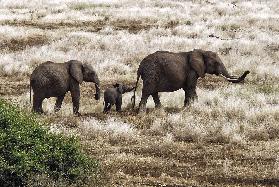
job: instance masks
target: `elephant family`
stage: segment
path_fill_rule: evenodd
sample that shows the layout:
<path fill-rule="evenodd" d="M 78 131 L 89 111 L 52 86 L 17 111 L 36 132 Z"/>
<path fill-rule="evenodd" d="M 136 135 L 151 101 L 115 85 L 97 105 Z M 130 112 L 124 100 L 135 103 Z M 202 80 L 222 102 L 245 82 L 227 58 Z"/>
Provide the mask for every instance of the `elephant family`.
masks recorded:
<path fill-rule="evenodd" d="M 234 83 L 238 83 L 244 80 L 249 71 L 245 71 L 243 75 L 238 78 L 229 74 L 221 60 L 219 56 L 215 52 L 198 49 L 194 49 L 193 51 L 176 53 L 165 51 L 158 51 L 154 53 L 149 55 L 142 60 L 139 66 L 137 73 L 137 79 L 133 97 L 134 99 L 134 107 L 135 105 L 135 94 L 139 79 L 141 77 L 143 81 L 142 95 L 141 100 L 139 104 L 139 112 L 144 112 L 146 109 L 146 101 L 151 94 L 155 103 L 155 107 L 160 107 L 161 103 L 159 97 L 158 92 L 172 92 L 182 88 L 185 92 L 184 106 L 188 105 L 191 100 L 197 98 L 196 90 L 197 80 L 199 77 L 203 78 L 207 72 L 209 74 L 221 75 L 227 80 Z"/>
<path fill-rule="evenodd" d="M 111 88 L 107 88 L 104 93 L 104 102 L 105 104 L 104 109 L 104 113 L 108 112 L 114 104 L 116 105 L 116 109 L 118 112 L 121 111 L 122 101 L 122 94 L 132 91 L 135 88 L 133 87 L 129 87 L 125 85 L 116 83 L 116 84 L 112 85 L 115 87 Z"/>
<path fill-rule="evenodd" d="M 43 63 L 36 67 L 32 73 L 30 79 L 30 102 L 31 100 L 31 89 L 33 89 L 33 111 L 39 113 L 43 113 L 42 107 L 42 103 L 45 98 L 55 97 L 57 98 L 56 103 L 54 108 L 55 112 L 59 111 L 61 107 L 65 95 L 69 90 L 72 98 L 73 106 L 73 110 L 74 114 L 79 115 L 80 85 L 83 81 L 90 82 L 94 82 L 96 90 L 95 98 L 97 101 L 100 97 L 100 83 L 97 74 L 91 65 L 82 63 L 76 60 L 71 60 L 64 63 L 56 63 L 49 61 Z"/>

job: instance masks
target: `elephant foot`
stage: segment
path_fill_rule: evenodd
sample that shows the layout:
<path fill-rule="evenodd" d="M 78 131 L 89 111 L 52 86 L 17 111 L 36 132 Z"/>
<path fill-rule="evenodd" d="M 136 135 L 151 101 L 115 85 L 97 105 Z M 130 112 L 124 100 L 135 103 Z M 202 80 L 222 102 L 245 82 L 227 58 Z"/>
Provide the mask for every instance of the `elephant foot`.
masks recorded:
<path fill-rule="evenodd" d="M 38 110 L 34 109 L 31 111 L 37 114 L 42 115 L 46 113 L 42 110 Z"/>
<path fill-rule="evenodd" d="M 95 100 L 99 100 L 100 98 L 100 94 L 94 94 L 94 96 Z"/>
<path fill-rule="evenodd" d="M 82 116 L 81 115 L 81 113 L 77 112 L 75 112 L 74 115 L 78 117 Z"/>
<path fill-rule="evenodd" d="M 155 108 L 158 108 L 159 109 L 163 107 L 161 103 L 157 104 L 155 104 Z"/>
<path fill-rule="evenodd" d="M 54 108 L 54 112 L 56 113 L 60 111 L 60 108 Z"/>
<path fill-rule="evenodd" d="M 146 108 L 141 108 L 141 106 L 138 110 L 138 114 L 142 114 L 146 113 Z"/>
<path fill-rule="evenodd" d="M 198 100 L 198 98 L 195 94 L 194 96 L 190 97 L 188 100 L 184 101 L 184 108 L 188 107 L 189 105 L 190 107 L 190 103 L 191 104 Z"/>
<path fill-rule="evenodd" d="M 185 103 L 184 104 L 183 108 L 186 108 L 190 106 L 190 102 L 189 101 Z"/>

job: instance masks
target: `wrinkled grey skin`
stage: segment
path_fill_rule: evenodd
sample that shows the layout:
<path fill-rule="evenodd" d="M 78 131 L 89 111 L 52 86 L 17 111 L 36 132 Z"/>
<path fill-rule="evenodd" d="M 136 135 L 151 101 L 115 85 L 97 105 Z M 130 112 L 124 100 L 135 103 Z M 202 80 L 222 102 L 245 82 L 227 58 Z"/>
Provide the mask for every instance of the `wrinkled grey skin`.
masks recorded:
<path fill-rule="evenodd" d="M 112 85 L 115 87 L 113 88 L 107 88 L 104 93 L 104 100 L 105 104 L 104 109 L 104 113 L 108 112 L 115 103 L 116 106 L 116 111 L 120 112 L 121 111 L 122 101 L 122 94 L 132 91 L 135 88 L 133 87 L 128 87 L 122 84 L 117 84 L 119 83 Z"/>
<path fill-rule="evenodd" d="M 218 75 L 223 76 L 227 80 L 234 83 L 238 83 L 244 80 L 249 71 L 246 71 L 242 76 L 238 78 L 229 74 L 221 60 L 217 54 L 213 52 L 197 49 L 187 52 L 174 53 L 166 51 L 158 51 L 154 53 L 149 55 L 142 60 L 139 66 L 137 73 L 137 80 L 135 88 L 133 97 L 135 106 L 135 92 L 140 76 L 143 81 L 142 97 L 139 106 L 139 113 L 145 112 L 146 108 L 146 101 L 151 94 L 155 103 L 155 107 L 160 107 L 161 103 L 159 97 L 158 92 L 172 92 L 182 88 L 185 92 L 184 106 L 188 105 L 190 101 L 197 98 L 196 90 L 197 80 L 199 77 L 203 78 L 206 73 Z"/>
<path fill-rule="evenodd" d="M 33 111 L 39 113 L 43 113 L 42 107 L 42 103 L 45 98 L 55 97 L 57 98 L 56 103 L 54 108 L 55 112 L 59 111 L 61 107 L 65 94 L 70 91 L 72 99 L 73 105 L 73 111 L 75 115 L 80 115 L 79 111 L 80 91 L 80 85 L 83 81 L 90 82 L 94 82 L 96 90 L 95 98 L 97 101 L 100 97 L 99 80 L 97 75 L 92 66 L 87 64 L 83 64 L 76 60 L 71 60 L 64 63 L 56 63 L 49 61 L 43 63 L 36 67 L 31 75 L 30 80 L 30 101 L 31 99 L 31 87 L 33 90 Z"/>

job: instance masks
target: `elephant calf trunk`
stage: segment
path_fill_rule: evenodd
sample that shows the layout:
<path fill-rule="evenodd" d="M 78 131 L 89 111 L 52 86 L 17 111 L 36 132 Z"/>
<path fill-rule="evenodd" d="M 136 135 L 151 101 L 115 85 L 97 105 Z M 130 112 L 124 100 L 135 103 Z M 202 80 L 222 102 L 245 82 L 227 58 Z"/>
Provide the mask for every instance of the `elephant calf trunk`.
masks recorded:
<path fill-rule="evenodd" d="M 99 84 L 96 83 L 95 86 L 96 91 L 95 98 L 97 100 L 101 99 L 100 98 L 100 89 Z"/>
<path fill-rule="evenodd" d="M 242 76 L 241 76 L 237 78 L 238 77 L 227 76 L 222 74 L 220 75 L 228 81 L 234 83 L 238 83 L 244 81 L 245 77 L 251 72 L 249 71 L 245 71 Z"/>

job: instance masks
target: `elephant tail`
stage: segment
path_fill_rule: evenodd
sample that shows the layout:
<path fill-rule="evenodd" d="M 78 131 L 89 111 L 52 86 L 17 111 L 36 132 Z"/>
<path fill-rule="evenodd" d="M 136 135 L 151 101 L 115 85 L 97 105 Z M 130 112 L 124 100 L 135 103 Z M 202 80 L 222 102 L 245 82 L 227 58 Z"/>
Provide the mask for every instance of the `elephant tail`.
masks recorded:
<path fill-rule="evenodd" d="M 137 75 L 137 79 L 136 84 L 134 88 L 134 94 L 131 99 L 133 102 L 133 109 L 135 107 L 136 97 L 135 95 L 138 84 L 139 79 L 140 77 L 140 73 L 138 69 Z"/>
<path fill-rule="evenodd" d="M 32 92 L 31 87 L 31 82 L 29 86 L 30 88 L 30 103 L 32 102 L 31 99 L 32 101 L 31 94 L 31 90 Z"/>
<path fill-rule="evenodd" d="M 30 97 L 30 104 L 32 101 L 32 85 L 34 81 L 30 80 L 30 82 L 29 86 L 30 90 L 29 89 L 30 93 L 29 92 L 30 96 L 29 94 Z"/>

